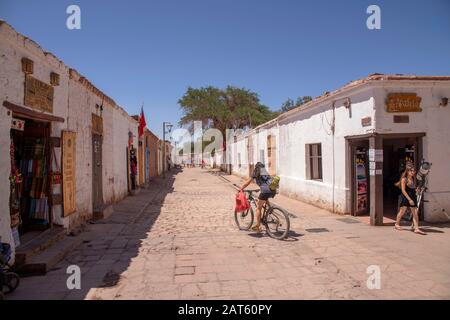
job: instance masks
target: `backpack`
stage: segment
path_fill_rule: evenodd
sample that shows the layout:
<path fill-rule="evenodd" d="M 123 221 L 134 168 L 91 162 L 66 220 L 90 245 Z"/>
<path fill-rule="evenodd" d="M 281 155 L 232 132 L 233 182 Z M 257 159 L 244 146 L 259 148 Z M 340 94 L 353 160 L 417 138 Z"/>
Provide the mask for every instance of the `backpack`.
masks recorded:
<path fill-rule="evenodd" d="M 271 176 L 270 179 L 271 180 L 269 186 L 270 190 L 276 192 L 278 190 L 280 181 L 280 177 L 276 175 L 275 176 Z"/>
<path fill-rule="evenodd" d="M 273 176 L 269 175 L 269 174 L 265 168 L 264 164 L 258 162 L 255 167 L 255 170 L 253 176 L 257 178 L 255 179 L 260 179 L 260 181 L 265 183 L 263 184 L 267 186 L 262 186 L 261 190 L 267 192 L 277 192 L 277 191 L 279 187 L 280 177 L 276 175 Z M 270 190 L 264 190 L 268 188 Z"/>

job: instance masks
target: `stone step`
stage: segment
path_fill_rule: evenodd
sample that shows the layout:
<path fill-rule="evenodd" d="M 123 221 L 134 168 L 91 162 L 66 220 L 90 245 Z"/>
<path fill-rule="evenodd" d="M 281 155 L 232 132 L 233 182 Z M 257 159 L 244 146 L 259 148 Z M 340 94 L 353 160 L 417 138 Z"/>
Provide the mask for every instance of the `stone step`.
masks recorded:
<path fill-rule="evenodd" d="M 81 236 L 66 236 L 65 238 L 55 243 L 44 251 L 34 256 L 27 260 L 25 264 L 17 268 L 17 272 L 22 276 L 42 275 L 46 273 L 52 269 L 55 265 L 63 259 L 71 252 L 81 244 L 83 240 Z"/>
<path fill-rule="evenodd" d="M 62 227 L 54 226 L 29 240 L 28 242 L 24 243 L 17 248 L 16 247 L 15 261 L 15 265 L 20 266 L 26 263 L 30 259 L 34 256 L 45 250 L 56 242 L 62 239 L 66 236 L 66 230 Z"/>

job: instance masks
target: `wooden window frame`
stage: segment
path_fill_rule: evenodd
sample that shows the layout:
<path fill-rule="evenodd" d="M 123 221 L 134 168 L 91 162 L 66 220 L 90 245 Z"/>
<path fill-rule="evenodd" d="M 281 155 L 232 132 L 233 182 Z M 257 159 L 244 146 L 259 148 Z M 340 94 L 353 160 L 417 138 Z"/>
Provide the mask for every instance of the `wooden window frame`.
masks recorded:
<path fill-rule="evenodd" d="M 323 155 L 322 152 L 321 143 L 314 143 L 310 144 L 307 144 L 307 157 L 306 162 L 307 160 L 308 176 L 308 180 L 321 181 L 323 181 L 323 163 L 322 159 Z M 315 172 L 314 168 L 317 168 L 317 172 Z M 314 146 L 318 146 L 315 150 Z M 313 153 L 317 150 L 317 154 Z M 316 162 L 317 160 L 317 164 L 316 166 Z"/>

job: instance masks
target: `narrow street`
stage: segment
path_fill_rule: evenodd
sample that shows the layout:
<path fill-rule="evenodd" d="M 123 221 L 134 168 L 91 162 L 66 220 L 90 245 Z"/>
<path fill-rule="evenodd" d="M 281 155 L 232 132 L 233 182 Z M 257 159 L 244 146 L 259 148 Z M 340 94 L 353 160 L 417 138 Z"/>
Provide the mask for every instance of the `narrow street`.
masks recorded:
<path fill-rule="evenodd" d="M 395 232 L 391 226 L 372 227 L 352 217 L 335 215 L 309 205 L 278 195 L 274 201 L 296 216 L 291 219 L 291 233 L 289 239 L 280 242 L 263 235 L 238 231 L 234 222 L 233 213 L 235 192 L 231 182 L 238 183 L 238 178 L 196 168 L 187 168 L 179 172 L 169 174 L 166 180 L 159 179 L 151 183 L 151 187 L 114 205 L 114 213 L 108 218 L 87 226 L 77 237 L 83 237 L 83 243 L 46 275 L 24 278 L 16 292 L 7 296 L 7 299 L 380 299 L 450 298 L 450 238 L 449 225 L 425 226 L 426 236 L 420 236 L 407 231 Z M 81 269 L 81 290 L 68 290 L 66 284 L 68 276 L 66 272 L 68 265 L 78 265 Z M 366 284 L 368 276 L 367 267 L 371 265 L 378 265 L 381 270 L 381 289 L 369 290 Z"/>

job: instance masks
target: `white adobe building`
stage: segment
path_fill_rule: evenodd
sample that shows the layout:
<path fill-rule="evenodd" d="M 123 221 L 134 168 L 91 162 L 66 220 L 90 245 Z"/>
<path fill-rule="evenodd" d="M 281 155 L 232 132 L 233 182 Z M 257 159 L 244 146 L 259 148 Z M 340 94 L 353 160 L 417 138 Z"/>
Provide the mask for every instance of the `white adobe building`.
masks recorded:
<path fill-rule="evenodd" d="M 436 76 L 414 76 L 374 74 L 366 78 L 352 82 L 337 90 L 323 95 L 306 104 L 282 114 L 275 119 L 235 138 L 229 147 L 233 173 L 247 178 L 258 160 L 264 162 L 271 173 L 281 176 L 280 192 L 287 195 L 340 214 L 370 215 L 371 225 L 382 225 L 384 216 L 393 218 L 396 214 L 399 189 L 394 186 L 406 161 L 414 161 L 417 168 L 423 159 L 432 163 L 426 200 L 420 218 L 432 222 L 450 221 L 450 105 L 448 101 L 450 94 L 450 77 Z"/>
<path fill-rule="evenodd" d="M 128 194 L 129 184 L 129 166 L 127 158 L 127 151 L 130 145 L 138 146 L 138 123 L 110 98 L 98 89 L 75 70 L 67 66 L 51 53 L 45 51 L 34 41 L 20 34 L 5 22 L 0 20 L 0 233 L 1 241 L 11 243 L 14 250 L 15 244 L 12 238 L 13 212 L 10 203 L 10 177 L 12 165 L 10 154 L 11 141 L 14 141 L 15 153 L 24 159 L 15 159 L 17 165 L 21 166 L 23 160 L 45 161 L 45 172 L 34 175 L 34 168 L 25 172 L 19 168 L 23 180 L 39 178 L 46 180 L 38 192 L 32 186 L 21 189 L 20 214 L 22 223 L 19 227 L 20 236 L 46 230 L 58 226 L 70 230 L 93 216 L 94 211 L 122 199 Z M 32 216 L 25 197 L 46 200 L 48 208 L 47 215 Z M 62 183 L 49 186 L 49 170 L 57 171 L 58 166 L 62 175 Z M 39 148 L 43 153 L 42 157 L 33 159 Z M 49 164 L 54 150 L 58 165 L 53 161 Z M 25 155 L 27 149 L 33 150 L 33 155 Z M 13 123 L 22 124 L 22 128 L 15 127 Z M 27 145 L 32 139 L 35 145 Z"/>

